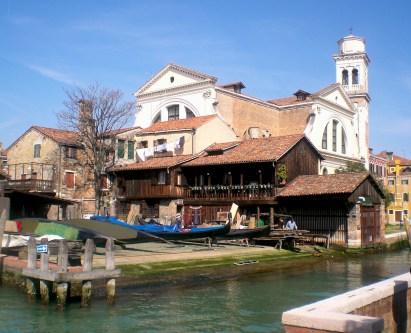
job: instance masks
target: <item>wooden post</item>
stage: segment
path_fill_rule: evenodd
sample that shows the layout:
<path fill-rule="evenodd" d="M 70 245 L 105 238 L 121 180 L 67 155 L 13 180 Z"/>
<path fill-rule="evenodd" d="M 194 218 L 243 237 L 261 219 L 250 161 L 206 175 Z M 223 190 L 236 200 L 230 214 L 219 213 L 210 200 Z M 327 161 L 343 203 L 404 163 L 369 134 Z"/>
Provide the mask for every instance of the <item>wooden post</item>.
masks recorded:
<path fill-rule="evenodd" d="M 48 261 L 49 257 L 48 252 L 46 253 L 41 253 L 40 262 L 40 270 L 44 272 L 48 271 Z M 40 243 L 48 246 L 48 239 L 46 238 L 42 238 Z"/>
<path fill-rule="evenodd" d="M 33 280 L 29 278 L 27 278 L 26 281 L 26 290 L 29 301 L 34 301 L 36 297 L 36 288 L 35 284 Z"/>
<path fill-rule="evenodd" d="M 60 240 L 59 242 L 58 261 L 57 259 L 58 267 L 58 272 L 64 273 L 67 272 L 68 262 L 68 248 L 67 241 L 65 240 Z"/>
<path fill-rule="evenodd" d="M 30 269 L 36 269 L 37 256 L 36 249 L 36 241 L 34 237 L 32 236 L 30 236 L 28 243 L 28 255 L 27 268 Z"/>
<path fill-rule="evenodd" d="M 272 205 L 270 208 L 270 230 L 273 230 L 274 228 L 274 208 Z"/>
<path fill-rule="evenodd" d="M 114 250 L 114 242 L 112 238 L 108 238 L 110 239 L 107 239 L 105 247 L 105 269 L 108 270 L 113 270 L 115 269 Z"/>
<path fill-rule="evenodd" d="M 68 287 L 68 283 L 59 283 L 57 286 L 56 293 L 57 303 L 57 307 L 62 310 L 65 306 L 67 298 Z"/>
<path fill-rule="evenodd" d="M 40 292 L 41 300 L 42 304 L 46 305 L 49 304 L 49 284 L 47 281 L 41 280 L 40 281 Z"/>
<path fill-rule="evenodd" d="M 47 305 L 49 302 L 49 296 L 50 292 L 49 289 L 49 285 L 48 281 L 40 280 L 40 292 L 41 300 L 42 304 Z M 41 253 L 40 262 L 40 271 L 45 272 L 49 271 L 48 270 L 49 265 L 48 261 L 49 257 L 48 252 L 46 253 Z M 48 239 L 46 238 L 42 238 L 40 243 L 48 246 Z"/>
<path fill-rule="evenodd" d="M 115 300 L 115 287 L 116 283 L 115 279 L 109 279 L 107 282 L 106 287 L 107 299 L 107 303 L 111 305 L 114 304 Z"/>
<path fill-rule="evenodd" d="M 90 306 L 91 296 L 91 290 L 92 286 L 91 281 L 84 281 L 82 285 L 81 305 L 81 307 L 86 307 Z"/>
<path fill-rule="evenodd" d="M 260 210 L 260 206 L 257 206 L 257 221 L 256 225 L 257 227 L 260 219 L 260 214 L 261 214 Z"/>
<path fill-rule="evenodd" d="M 83 265 L 83 272 L 87 272 L 92 271 L 93 263 L 94 241 L 91 239 L 87 239 L 85 246 L 84 260 Z M 92 286 L 91 281 L 83 281 L 82 285 L 81 306 L 83 307 L 87 307 L 90 305 L 91 297 L 91 290 Z"/>
<path fill-rule="evenodd" d="M 92 270 L 93 262 L 93 253 L 95 248 L 94 243 L 95 242 L 91 239 L 87 239 L 85 246 L 84 260 L 83 265 L 83 270 L 84 272 L 88 272 Z"/>

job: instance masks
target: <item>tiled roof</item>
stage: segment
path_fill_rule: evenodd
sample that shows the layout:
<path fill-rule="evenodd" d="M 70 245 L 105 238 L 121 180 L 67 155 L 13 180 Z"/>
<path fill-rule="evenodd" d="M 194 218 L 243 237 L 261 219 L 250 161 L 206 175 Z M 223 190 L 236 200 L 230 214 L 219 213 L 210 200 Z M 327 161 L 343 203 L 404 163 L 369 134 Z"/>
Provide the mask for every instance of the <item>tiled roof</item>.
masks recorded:
<path fill-rule="evenodd" d="M 195 129 L 201 126 L 207 122 L 215 118 L 217 115 L 208 115 L 210 116 L 205 116 L 189 118 L 185 119 L 174 120 L 161 122 L 156 123 L 151 126 L 140 131 L 138 134 L 144 134 L 156 132 L 163 132 L 179 130 L 187 130 Z"/>
<path fill-rule="evenodd" d="M 63 130 L 59 129 L 42 127 L 38 126 L 33 126 L 31 127 L 35 129 L 44 135 L 48 137 L 61 144 L 70 145 L 78 145 L 79 138 L 79 134 L 75 132 L 71 131 Z"/>
<path fill-rule="evenodd" d="M 216 143 L 211 145 L 205 149 L 206 152 L 210 152 L 223 151 L 234 147 L 240 144 L 242 142 L 235 141 L 234 142 Z"/>
<path fill-rule="evenodd" d="M 393 156 L 392 160 L 386 162 L 390 166 L 395 166 L 395 161 L 400 161 L 400 165 L 406 166 L 411 165 L 411 159 L 409 159 L 405 157 L 393 154 Z M 383 151 L 379 153 L 376 155 L 383 158 L 387 158 L 387 151 Z"/>
<path fill-rule="evenodd" d="M 127 128 L 122 128 L 109 131 L 105 132 L 103 135 L 105 137 L 109 137 L 118 135 L 132 130 L 137 130 L 141 128 L 139 127 L 131 127 Z"/>
<path fill-rule="evenodd" d="M 217 155 L 208 154 L 207 152 L 201 156 L 191 161 L 184 164 L 184 166 L 218 165 L 223 164 L 235 164 L 253 162 L 265 162 L 274 161 L 280 158 L 287 152 L 297 143 L 304 138 L 304 135 L 299 134 L 297 135 L 293 135 L 246 140 L 241 142 L 237 145 L 230 149 L 228 149 L 221 154 Z M 215 151 L 212 145 L 208 150 Z M 220 144 L 215 144 L 219 147 L 223 146 Z"/>
<path fill-rule="evenodd" d="M 342 173 L 327 175 L 301 175 L 296 178 L 286 185 L 284 189 L 280 192 L 279 197 L 309 196 L 316 195 L 341 194 L 347 194 L 351 193 L 369 176 L 368 172 L 363 172 L 359 173 Z"/>
<path fill-rule="evenodd" d="M 193 155 L 177 155 L 179 156 L 159 157 L 155 157 L 142 162 L 138 162 L 124 165 L 115 166 L 109 169 L 109 171 L 131 171 L 138 170 L 157 169 L 161 169 L 173 167 L 196 157 Z"/>

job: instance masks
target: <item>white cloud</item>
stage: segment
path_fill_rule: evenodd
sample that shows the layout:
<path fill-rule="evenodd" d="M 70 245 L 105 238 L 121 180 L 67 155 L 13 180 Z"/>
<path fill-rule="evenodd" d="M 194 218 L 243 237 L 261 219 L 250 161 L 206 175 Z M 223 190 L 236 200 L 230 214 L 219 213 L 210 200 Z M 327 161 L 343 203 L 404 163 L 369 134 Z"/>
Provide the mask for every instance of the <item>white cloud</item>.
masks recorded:
<path fill-rule="evenodd" d="M 75 86 L 80 85 L 80 82 L 72 78 L 68 75 L 50 68 L 45 67 L 36 65 L 26 65 L 26 67 L 27 67 L 33 71 L 43 76 L 53 80 L 59 82 L 69 85 Z"/>

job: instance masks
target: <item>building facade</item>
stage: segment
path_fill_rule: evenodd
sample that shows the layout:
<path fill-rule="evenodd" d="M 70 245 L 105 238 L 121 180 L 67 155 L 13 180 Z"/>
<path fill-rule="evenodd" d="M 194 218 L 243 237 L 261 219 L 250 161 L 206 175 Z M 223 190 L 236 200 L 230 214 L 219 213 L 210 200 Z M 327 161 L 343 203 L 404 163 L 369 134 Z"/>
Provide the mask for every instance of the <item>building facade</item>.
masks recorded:
<path fill-rule="evenodd" d="M 368 104 L 370 100 L 368 93 L 368 69 L 369 59 L 365 50 L 365 42 L 363 38 L 350 35 L 338 41 L 339 49 L 334 58 L 336 65 L 336 82 L 314 93 L 299 90 L 290 97 L 272 99 L 267 101 L 243 94 L 244 85 L 241 81 L 218 86 L 216 77 L 173 64 L 167 65 L 136 91 L 137 107 L 135 126 L 148 127 L 158 122 L 212 115 L 217 115 L 231 127 L 239 140 L 252 138 L 300 134 L 304 134 L 325 157 L 321 167 L 320 173 L 333 173 L 337 169 L 345 166 L 347 162 L 362 162 L 368 169 Z"/>

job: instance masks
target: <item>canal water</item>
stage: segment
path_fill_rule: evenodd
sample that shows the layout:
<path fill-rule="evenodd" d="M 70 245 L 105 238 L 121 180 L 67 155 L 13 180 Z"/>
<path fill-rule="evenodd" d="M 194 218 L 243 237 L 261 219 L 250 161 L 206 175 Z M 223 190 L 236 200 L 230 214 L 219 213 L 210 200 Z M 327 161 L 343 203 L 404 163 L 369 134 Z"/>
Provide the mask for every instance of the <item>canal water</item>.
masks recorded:
<path fill-rule="evenodd" d="M 108 332 L 112 333 L 137 332 L 239 332 L 282 332 L 281 323 L 281 315 L 283 311 L 328 297 L 400 274 L 408 272 L 411 262 L 411 253 L 407 250 L 382 254 L 376 254 L 336 260 L 321 260 L 309 264 L 302 261 L 293 268 L 278 269 L 272 272 L 250 276 L 245 278 L 186 288 L 169 288 L 165 290 L 153 292 L 131 292 L 126 296 L 121 296 L 114 307 L 106 305 L 104 300 L 95 300 L 90 309 L 80 309 L 79 303 L 71 303 L 64 312 L 57 311 L 54 306 L 45 307 L 38 304 L 28 304 L 22 291 L 0 287 L 0 332 L 24 333 L 29 332 Z"/>

